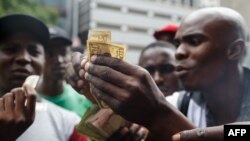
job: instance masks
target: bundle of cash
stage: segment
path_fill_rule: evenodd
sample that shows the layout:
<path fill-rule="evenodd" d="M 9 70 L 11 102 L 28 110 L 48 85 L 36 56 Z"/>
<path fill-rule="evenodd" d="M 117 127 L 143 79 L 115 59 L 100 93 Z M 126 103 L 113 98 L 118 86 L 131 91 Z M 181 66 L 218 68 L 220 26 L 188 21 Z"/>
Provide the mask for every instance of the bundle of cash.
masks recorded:
<path fill-rule="evenodd" d="M 80 123 L 77 128 L 80 133 L 82 133 L 87 136 L 92 140 L 97 141 L 104 141 L 109 137 L 117 130 L 123 126 L 124 126 L 126 121 L 120 116 L 116 114 L 101 100 L 100 100 L 94 95 L 89 91 L 88 92 L 90 93 L 91 97 L 95 100 L 93 106 L 89 108 L 82 118 Z M 87 43 L 88 60 L 90 60 L 91 56 L 96 55 L 103 55 L 113 57 L 118 59 L 125 60 L 126 52 L 126 46 L 112 43 L 111 40 L 111 32 L 109 31 L 94 31 L 90 30 L 89 33 Z"/>

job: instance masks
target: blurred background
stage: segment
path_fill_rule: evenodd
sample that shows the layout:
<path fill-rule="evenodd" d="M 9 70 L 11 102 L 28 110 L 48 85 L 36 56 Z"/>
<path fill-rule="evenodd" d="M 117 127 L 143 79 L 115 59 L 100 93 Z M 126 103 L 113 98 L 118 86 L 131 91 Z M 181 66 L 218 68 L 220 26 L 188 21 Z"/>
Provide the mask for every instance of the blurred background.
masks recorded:
<path fill-rule="evenodd" d="M 128 46 L 127 57 L 127 61 L 134 64 L 137 64 L 140 51 L 144 47 L 155 40 L 152 34 L 167 24 L 179 24 L 183 18 L 193 10 L 206 7 L 219 6 L 229 7 L 234 9 L 241 13 L 246 20 L 249 28 L 250 26 L 250 17 L 249 0 L 0 0 L 0 16 L 12 13 L 23 13 L 36 16 L 47 24 L 50 25 L 56 25 L 66 30 L 72 38 L 73 42 L 73 47 L 82 45 L 85 46 L 85 41 L 86 41 L 89 29 L 99 29 L 112 31 L 112 41 L 115 43 L 124 44 Z M 245 66 L 250 66 L 250 55 L 247 55 L 245 62 L 244 61 Z"/>

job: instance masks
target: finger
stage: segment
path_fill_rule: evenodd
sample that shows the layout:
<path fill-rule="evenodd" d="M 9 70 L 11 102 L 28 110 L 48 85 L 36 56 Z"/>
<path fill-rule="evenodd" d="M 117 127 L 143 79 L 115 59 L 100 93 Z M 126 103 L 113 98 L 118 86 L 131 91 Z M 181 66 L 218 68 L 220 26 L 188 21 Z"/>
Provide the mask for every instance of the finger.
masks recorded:
<path fill-rule="evenodd" d="M 86 71 L 84 69 L 80 69 L 78 73 L 79 77 L 83 79 L 84 80 L 85 80 L 84 76 Z"/>
<path fill-rule="evenodd" d="M 137 132 L 141 127 L 137 124 L 133 123 L 130 127 L 129 129 L 132 134 L 133 132 L 133 134 Z"/>
<path fill-rule="evenodd" d="M 84 80 L 78 80 L 77 83 L 77 88 L 81 90 L 80 91 L 79 93 L 83 95 L 89 100 L 93 103 L 96 103 L 95 98 L 94 100 L 93 96 L 90 91 L 90 87 L 88 82 L 86 81 L 88 80 L 82 81 Z"/>
<path fill-rule="evenodd" d="M 15 105 L 14 102 L 14 97 L 12 93 L 8 93 L 3 96 L 4 100 L 4 107 L 5 111 L 11 111 L 9 112 L 13 111 L 15 106 L 13 105 Z"/>
<path fill-rule="evenodd" d="M 182 141 L 201 141 L 205 140 L 203 141 L 207 140 L 205 138 L 206 134 L 206 130 L 201 128 L 196 128 L 198 129 L 187 130 L 183 131 L 178 134 L 173 136 L 173 139 L 177 141 L 179 140 Z"/>
<path fill-rule="evenodd" d="M 86 63 L 85 68 L 85 70 L 91 74 L 100 78 L 103 80 L 104 80 L 111 83 L 116 84 L 121 87 L 125 85 L 126 82 L 124 80 L 128 79 L 129 77 L 117 71 L 105 66 L 96 65 L 91 63 Z M 120 77 L 117 77 L 118 76 Z"/>
<path fill-rule="evenodd" d="M 133 139 L 133 140 L 138 141 L 139 141 L 143 138 L 142 137 L 139 133 L 138 135 L 138 132 L 140 129 L 142 127 L 137 124 L 135 124 L 133 123 L 130 128 L 130 132 Z"/>
<path fill-rule="evenodd" d="M 74 52 L 73 54 L 72 52 L 71 58 L 71 62 L 75 71 L 75 72 L 79 72 L 80 68 L 81 70 L 81 64 L 80 66 L 81 61 L 84 57 L 84 55 L 78 52 Z"/>
<path fill-rule="evenodd" d="M 107 139 L 107 141 L 122 141 L 125 136 L 129 133 L 129 129 L 126 127 L 124 127 L 120 129 L 115 132 L 112 136 Z"/>
<path fill-rule="evenodd" d="M 27 117 L 30 118 L 34 119 L 35 112 L 36 102 L 36 91 L 34 90 L 35 89 L 27 85 L 24 85 L 24 92 L 26 93 L 27 97 L 27 102 L 26 109 Z"/>
<path fill-rule="evenodd" d="M 98 99 L 103 100 L 106 104 L 110 106 L 112 110 L 113 110 L 117 113 L 119 113 L 117 110 L 119 102 L 119 101 L 115 99 L 107 94 L 98 89 L 94 87 L 91 87 L 91 91 L 93 95 L 94 94 Z"/>
<path fill-rule="evenodd" d="M 77 87 L 80 88 L 84 87 L 84 85 L 85 85 L 83 80 L 77 80 Z"/>
<path fill-rule="evenodd" d="M 181 141 L 181 137 L 180 133 L 176 133 L 178 134 L 174 134 L 172 137 L 172 141 Z"/>
<path fill-rule="evenodd" d="M 141 127 L 137 133 L 138 135 L 139 138 L 140 136 L 140 140 L 144 139 L 145 140 L 146 139 L 149 132 L 146 128 L 142 127 Z"/>
<path fill-rule="evenodd" d="M 112 97 L 112 99 L 123 100 L 123 99 L 125 96 L 125 95 L 123 96 L 123 92 L 124 90 L 114 85 L 103 80 L 88 73 L 85 73 L 85 77 L 87 81 L 88 81 L 95 87 L 104 93 L 105 93 L 110 97 Z M 101 94 L 102 95 L 98 95 L 98 97 L 103 95 Z"/>
<path fill-rule="evenodd" d="M 118 71 L 129 75 L 137 73 L 140 68 L 141 67 L 131 64 L 130 64 L 119 59 L 110 57 L 102 56 L 97 56 L 95 55 L 90 58 L 92 59 L 90 59 L 93 64 L 101 65 L 110 67 L 111 68 Z"/>
<path fill-rule="evenodd" d="M 15 101 L 15 111 L 19 114 L 23 114 L 25 110 L 25 103 L 26 97 L 24 92 L 22 88 L 20 88 L 12 90 L 13 95 L 14 93 Z"/>
<path fill-rule="evenodd" d="M 2 98 L 0 98 L 0 111 L 4 111 L 5 110 L 4 107 L 4 99 Z"/>
<path fill-rule="evenodd" d="M 81 61 L 81 65 L 80 63 L 82 69 L 83 67 L 84 69 L 85 64 L 88 62 L 87 58 L 83 58 Z"/>

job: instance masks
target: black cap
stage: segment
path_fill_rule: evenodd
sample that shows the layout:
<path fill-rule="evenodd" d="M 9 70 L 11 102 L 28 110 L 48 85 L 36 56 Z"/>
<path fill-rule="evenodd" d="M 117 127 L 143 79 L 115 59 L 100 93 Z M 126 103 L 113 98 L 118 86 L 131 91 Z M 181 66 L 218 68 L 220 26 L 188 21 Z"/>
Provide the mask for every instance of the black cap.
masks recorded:
<path fill-rule="evenodd" d="M 10 15 L 4 16 L 0 18 L 0 39 L 5 38 L 5 37 L 17 32 L 20 32 L 29 33 L 34 37 L 36 38 L 38 42 L 40 42 L 46 49 L 48 44 L 49 38 L 49 32 L 47 26 L 42 22 L 36 18 L 34 17 L 22 14 L 14 14 Z"/>
<path fill-rule="evenodd" d="M 72 44 L 72 42 L 66 31 L 58 27 L 54 27 L 56 26 L 52 27 L 49 27 L 50 39 L 51 40 L 57 39 L 61 40 L 65 42 L 65 44 L 70 45 Z"/>

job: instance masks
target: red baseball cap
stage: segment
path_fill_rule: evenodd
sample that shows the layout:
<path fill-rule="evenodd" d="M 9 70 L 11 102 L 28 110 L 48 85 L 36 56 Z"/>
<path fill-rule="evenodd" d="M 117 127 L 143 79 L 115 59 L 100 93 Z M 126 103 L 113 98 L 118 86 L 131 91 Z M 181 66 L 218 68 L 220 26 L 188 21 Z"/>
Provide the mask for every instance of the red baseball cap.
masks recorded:
<path fill-rule="evenodd" d="M 154 36 L 157 40 L 161 34 L 166 33 L 176 33 L 177 29 L 178 31 L 179 26 L 172 24 L 168 24 L 166 25 L 159 30 L 158 30 L 154 32 Z"/>

